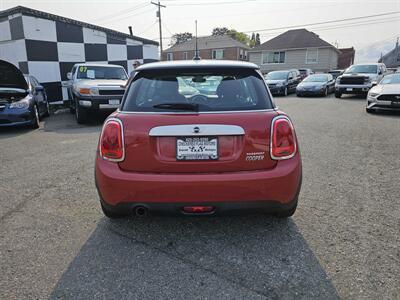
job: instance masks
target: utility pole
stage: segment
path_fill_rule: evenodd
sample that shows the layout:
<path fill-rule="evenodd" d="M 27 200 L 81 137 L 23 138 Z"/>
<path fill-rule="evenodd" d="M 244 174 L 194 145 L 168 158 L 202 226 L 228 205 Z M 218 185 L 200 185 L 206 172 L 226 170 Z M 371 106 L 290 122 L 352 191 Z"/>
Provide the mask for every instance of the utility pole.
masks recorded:
<path fill-rule="evenodd" d="M 163 47 L 162 44 L 162 31 L 161 14 L 161 7 L 164 8 L 166 8 L 166 6 L 160 4 L 160 0 L 158 0 L 158 3 L 154 2 L 151 2 L 151 4 L 156 5 L 158 7 L 157 16 L 159 20 L 159 26 L 160 44 L 160 60 L 162 60 Z"/>

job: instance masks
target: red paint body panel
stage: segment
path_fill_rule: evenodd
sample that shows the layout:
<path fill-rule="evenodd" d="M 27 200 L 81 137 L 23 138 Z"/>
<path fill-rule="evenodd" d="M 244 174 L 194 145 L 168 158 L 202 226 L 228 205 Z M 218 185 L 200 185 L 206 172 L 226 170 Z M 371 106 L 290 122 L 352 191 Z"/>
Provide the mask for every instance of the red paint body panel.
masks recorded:
<path fill-rule="evenodd" d="M 212 114 L 119 114 L 118 118 L 123 121 L 125 134 L 125 147 L 126 159 L 119 164 L 122 170 L 134 172 L 165 173 L 183 173 L 228 172 L 271 169 L 275 167 L 276 161 L 271 160 L 269 156 L 270 132 L 271 120 L 278 114 L 272 110 L 265 112 L 256 112 Z M 181 124 L 212 124 L 235 125 L 241 126 L 246 132 L 245 136 L 222 136 L 218 137 L 220 157 L 217 161 L 176 161 L 176 137 L 149 137 L 149 132 L 153 127 L 169 125 L 179 125 Z M 265 152 L 265 160 L 250 162 L 246 161 L 246 154 L 255 152 Z"/>
<path fill-rule="evenodd" d="M 105 203 L 111 206 L 128 203 L 183 203 L 216 203 L 258 201 L 276 202 L 282 204 L 289 204 L 296 200 L 300 188 L 302 169 L 300 153 L 298 148 L 294 157 L 280 161 L 272 160 L 270 156 L 270 131 L 272 119 L 282 113 L 273 110 L 262 112 L 207 114 L 167 114 L 163 115 L 151 114 L 113 114 L 122 121 L 124 128 L 125 160 L 119 163 L 111 162 L 103 159 L 97 149 L 95 172 L 96 183 L 100 196 Z M 176 161 L 176 137 L 150 137 L 149 132 L 152 127 L 178 124 L 220 124 L 241 126 L 245 132 L 245 136 L 219 136 L 220 157 L 218 161 Z M 264 152 L 265 156 L 263 160 L 250 161 L 246 160 L 247 153 Z"/>
<path fill-rule="evenodd" d="M 128 172 L 124 171 L 115 163 L 103 160 L 98 154 L 96 160 L 96 180 L 100 195 L 105 202 L 111 205 L 115 205 L 126 202 L 148 203 L 153 202 L 184 202 L 190 203 L 236 201 L 276 201 L 283 204 L 293 201 L 298 191 L 301 180 L 301 160 L 298 152 L 294 157 L 288 160 L 279 161 L 273 169 L 258 171 L 249 171 L 214 174 L 159 174 Z"/>

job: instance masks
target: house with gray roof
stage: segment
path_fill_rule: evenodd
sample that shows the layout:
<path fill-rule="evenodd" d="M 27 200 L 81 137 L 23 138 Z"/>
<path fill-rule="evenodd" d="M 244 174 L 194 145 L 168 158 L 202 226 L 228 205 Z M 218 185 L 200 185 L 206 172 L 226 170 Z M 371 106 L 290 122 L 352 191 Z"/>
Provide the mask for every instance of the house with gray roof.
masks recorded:
<path fill-rule="evenodd" d="M 251 48 L 246 45 L 236 40 L 227 35 L 223 35 L 219 36 L 214 36 L 198 37 L 198 44 L 199 56 L 203 59 L 237 60 L 244 61 L 248 61 L 248 52 Z M 191 40 L 174 45 L 163 52 L 162 60 L 191 60 L 195 55 L 196 42 L 194 37 Z"/>
<path fill-rule="evenodd" d="M 392 50 L 381 57 L 378 62 L 383 63 L 389 68 L 395 68 L 400 67 L 400 51 L 399 40 L 397 40 L 396 44 L 393 50 Z"/>
<path fill-rule="evenodd" d="M 260 66 L 261 71 L 265 73 L 276 70 L 309 68 L 317 72 L 324 72 L 332 69 L 336 69 L 338 65 L 338 59 L 340 52 L 336 47 L 323 40 L 316 34 L 305 29 L 297 29 L 295 30 L 290 30 L 254 48 L 249 51 L 249 61 Z"/>

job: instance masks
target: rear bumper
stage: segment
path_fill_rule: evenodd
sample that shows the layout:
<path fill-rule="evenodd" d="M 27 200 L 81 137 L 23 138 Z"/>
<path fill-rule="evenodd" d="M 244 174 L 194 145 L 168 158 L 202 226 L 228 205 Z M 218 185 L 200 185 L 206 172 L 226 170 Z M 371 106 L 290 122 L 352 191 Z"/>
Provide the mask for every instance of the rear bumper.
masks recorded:
<path fill-rule="evenodd" d="M 275 168 L 269 170 L 240 172 L 217 174 L 155 174 L 126 172 L 121 170 L 118 164 L 103 160 L 97 154 L 95 172 L 95 178 L 98 191 L 104 205 L 111 210 L 131 210 L 136 206 L 144 206 L 156 210 L 175 211 L 180 210 L 182 206 L 195 205 L 207 205 L 214 206 L 216 211 L 221 211 L 251 208 L 260 209 L 264 208 L 271 211 L 286 209 L 296 201 L 301 186 L 302 168 L 299 153 L 291 159 L 278 162 Z"/>

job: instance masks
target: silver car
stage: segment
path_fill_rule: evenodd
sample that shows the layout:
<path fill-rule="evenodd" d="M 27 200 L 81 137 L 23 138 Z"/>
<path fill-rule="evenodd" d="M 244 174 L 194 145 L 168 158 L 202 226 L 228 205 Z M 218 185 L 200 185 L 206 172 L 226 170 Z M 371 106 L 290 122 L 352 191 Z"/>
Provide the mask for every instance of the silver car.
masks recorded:
<path fill-rule="evenodd" d="M 99 110 L 103 110 L 112 112 L 118 108 L 120 104 L 125 91 L 124 87 L 127 83 L 128 77 L 124 68 L 118 65 L 81 63 L 74 65 L 71 72 L 67 74 L 68 82 L 68 92 L 71 103 L 70 107 L 71 113 L 75 113 L 77 122 L 81 124 L 86 122 L 89 114 Z"/>
<path fill-rule="evenodd" d="M 393 109 L 400 110 L 400 73 L 396 73 L 394 74 L 386 75 L 382 80 L 369 91 L 367 98 L 367 104 L 366 111 L 369 113 L 376 112 L 377 109 Z"/>

